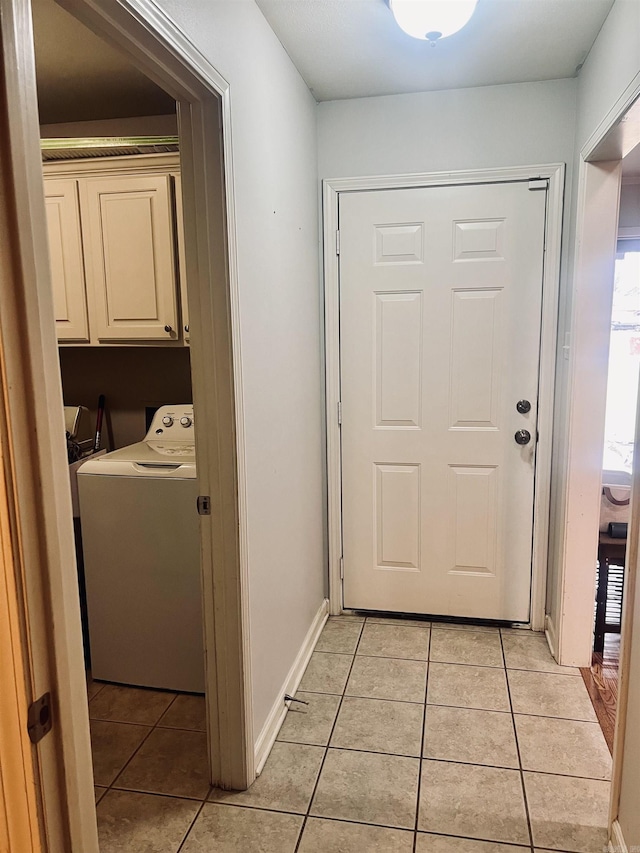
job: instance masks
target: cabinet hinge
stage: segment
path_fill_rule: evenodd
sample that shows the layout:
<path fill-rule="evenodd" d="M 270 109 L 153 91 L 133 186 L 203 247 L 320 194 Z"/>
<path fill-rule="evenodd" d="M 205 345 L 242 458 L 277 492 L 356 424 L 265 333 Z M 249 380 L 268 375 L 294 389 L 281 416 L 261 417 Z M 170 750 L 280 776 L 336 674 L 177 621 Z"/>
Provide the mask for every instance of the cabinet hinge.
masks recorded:
<path fill-rule="evenodd" d="M 548 179 L 530 179 L 528 188 L 530 191 L 541 190 L 547 190 L 549 183 Z"/>
<path fill-rule="evenodd" d="M 27 727 L 29 738 L 33 744 L 39 743 L 52 728 L 52 718 L 51 695 L 48 691 L 28 707 Z"/>
<path fill-rule="evenodd" d="M 344 578 L 344 557 L 340 557 L 340 579 L 343 580 Z"/>
<path fill-rule="evenodd" d="M 341 401 L 338 401 L 337 406 L 337 419 L 338 425 L 342 425 L 342 405 Z"/>
<path fill-rule="evenodd" d="M 211 515 L 211 500 L 210 496 L 205 495 L 197 497 L 197 510 L 200 515 Z"/>
<path fill-rule="evenodd" d="M 340 255 L 340 231 L 338 230 L 337 229 L 335 233 L 336 237 L 336 255 Z"/>

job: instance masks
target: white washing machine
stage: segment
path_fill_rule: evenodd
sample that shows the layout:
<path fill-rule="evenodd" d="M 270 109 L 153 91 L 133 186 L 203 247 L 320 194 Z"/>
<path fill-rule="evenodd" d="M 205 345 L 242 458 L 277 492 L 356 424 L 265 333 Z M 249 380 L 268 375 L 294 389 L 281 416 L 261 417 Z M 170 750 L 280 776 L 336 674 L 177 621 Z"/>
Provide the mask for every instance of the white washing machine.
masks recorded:
<path fill-rule="evenodd" d="M 194 448 L 193 408 L 189 406 L 163 406 L 156 412 L 145 440 L 86 462 L 78 471 L 78 483 L 85 572 L 92 674 L 95 679 L 142 686 L 192 692 L 205 692 L 202 604 L 200 573 L 200 543 L 197 504 L 198 493 Z"/>

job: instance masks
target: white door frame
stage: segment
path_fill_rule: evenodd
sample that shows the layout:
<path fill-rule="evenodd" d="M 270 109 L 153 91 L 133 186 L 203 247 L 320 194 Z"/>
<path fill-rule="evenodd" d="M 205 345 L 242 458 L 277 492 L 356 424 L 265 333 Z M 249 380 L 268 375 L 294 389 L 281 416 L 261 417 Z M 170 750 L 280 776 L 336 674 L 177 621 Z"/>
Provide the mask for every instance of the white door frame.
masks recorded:
<path fill-rule="evenodd" d="M 567 405 L 566 468 L 565 488 L 556 512 L 558 539 L 556 585 L 556 613 L 547 614 L 547 633 L 552 650 L 560 665 L 590 667 L 593 645 L 593 617 L 602 484 L 602 467 L 614 273 L 620 188 L 620 160 L 589 164 L 583 160 L 580 164 L 574 270 L 574 282 Z"/>
<path fill-rule="evenodd" d="M 229 85 L 152 0 L 64 0 L 61 5 L 128 55 L 134 64 L 177 99 L 179 107 L 193 387 L 198 412 L 197 453 L 201 489 L 212 496 L 212 514 L 201 523 L 210 757 L 213 782 L 229 788 L 246 788 L 255 778 L 250 666 L 245 467 Z M 0 324 L 9 377 L 4 389 L 10 416 L 9 427 L 16 473 L 16 507 L 25 556 L 26 612 L 33 669 L 51 672 L 49 685 L 56 699 L 56 736 L 45 738 L 39 751 L 44 828 L 55 849 L 97 853 L 97 843 L 77 583 L 73 570 L 75 559 L 63 426 L 62 402 L 49 267 L 38 121 L 33 40 L 29 0 L 0 0 L 2 51 L 8 137 L 7 166 L 15 208 L 17 276 Z M 30 583 L 44 587 L 45 607 L 29 607 Z M 69 838 L 62 846 L 53 840 L 62 833 Z M 60 740 L 58 751 L 48 747 Z"/>
<path fill-rule="evenodd" d="M 549 183 L 545 229 L 545 256 L 543 272 L 543 304 L 541 338 L 538 429 L 539 437 L 535 481 L 531 627 L 539 631 L 544 629 L 549 517 L 553 412 L 561 240 L 565 165 L 560 163 L 498 169 L 330 179 L 323 180 L 324 274 L 325 308 L 326 397 L 330 609 L 334 616 L 342 612 L 342 523 L 340 405 L 340 352 L 338 206 L 340 193 L 374 190 L 429 187 L 447 185 L 479 184 L 547 179 Z"/>
<path fill-rule="evenodd" d="M 556 552 L 558 562 L 556 624 L 549 622 L 548 629 L 558 662 L 564 665 L 590 667 L 592 651 L 592 630 L 602 478 L 601 461 L 604 443 L 604 416 L 607 376 L 601 369 L 590 375 L 591 367 L 608 347 L 615 247 L 617 236 L 618 203 L 615 199 L 620 168 L 619 162 L 633 144 L 628 134 L 615 132 L 622 118 L 640 97 L 640 73 L 620 96 L 583 146 L 579 160 L 570 352 L 570 370 L 567 393 L 567 446 L 563 489 L 557 509 L 560 534 Z M 606 228 L 610 249 L 609 257 L 594 257 L 588 229 L 597 229 L 598 240 L 602 240 Z M 597 173 L 608 164 L 612 174 L 605 196 L 603 177 Z M 608 274 L 611 284 L 609 293 L 602 293 L 602 282 Z M 589 462 L 597 456 L 601 460 L 597 467 Z"/>

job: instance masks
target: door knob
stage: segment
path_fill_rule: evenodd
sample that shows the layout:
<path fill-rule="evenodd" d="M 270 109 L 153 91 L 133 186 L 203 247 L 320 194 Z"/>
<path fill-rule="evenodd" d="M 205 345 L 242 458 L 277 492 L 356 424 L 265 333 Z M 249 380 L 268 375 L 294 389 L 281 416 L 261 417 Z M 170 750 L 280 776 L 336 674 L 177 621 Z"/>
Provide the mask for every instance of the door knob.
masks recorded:
<path fill-rule="evenodd" d="M 531 409 L 531 404 L 527 399 L 522 399 L 516 404 L 516 408 L 519 413 L 524 414 L 528 413 Z"/>
<path fill-rule="evenodd" d="M 167 324 L 164 327 L 165 332 L 170 333 L 174 332 L 172 326 Z"/>
<path fill-rule="evenodd" d="M 515 433 L 514 437 L 517 444 L 521 445 L 525 445 L 529 443 L 531 439 L 531 435 L 529 431 L 524 429 L 520 429 Z"/>

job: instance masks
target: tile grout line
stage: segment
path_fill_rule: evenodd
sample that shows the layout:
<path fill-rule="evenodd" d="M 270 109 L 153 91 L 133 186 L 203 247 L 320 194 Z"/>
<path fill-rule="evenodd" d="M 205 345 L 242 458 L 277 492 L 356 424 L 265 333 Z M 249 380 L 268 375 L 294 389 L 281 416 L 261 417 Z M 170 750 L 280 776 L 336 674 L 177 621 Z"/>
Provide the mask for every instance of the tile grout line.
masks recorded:
<path fill-rule="evenodd" d="M 427 650 L 426 673 L 424 695 L 424 700 L 423 717 L 419 750 L 418 779 L 416 797 L 416 809 L 414 826 L 413 849 L 413 853 L 416 853 L 419 820 L 421 787 L 424 756 L 424 741 L 426 728 L 427 698 L 429 679 L 430 661 L 431 645 L 433 633 L 431 628 L 429 634 Z"/>
<path fill-rule="evenodd" d="M 324 754 L 320 766 L 300 829 L 298 837 L 293 853 L 298 853 L 310 814 L 310 812 L 317 790 L 329 750 L 331 741 L 345 696 L 345 693 L 353 667 L 355 663 L 357 651 L 360 644 L 366 621 L 364 621 L 361 625 L 348 673 L 345 681 L 336 713 L 324 750 Z"/>
<path fill-rule="evenodd" d="M 179 845 L 176 849 L 176 853 L 181 853 L 195 824 L 200 816 L 202 812 L 207 801 L 209 794 L 209 790 L 204 799 L 200 804 L 193 819 L 190 824 L 184 835 L 182 840 Z"/>
<path fill-rule="evenodd" d="M 91 696 L 88 695 L 90 684 L 98 683 L 92 680 L 90 683 L 87 683 L 87 705 L 89 706 L 92 701 L 100 694 L 106 685 L 105 683 L 100 684 L 100 686 L 95 694 Z"/>
<path fill-rule="evenodd" d="M 539 669 L 520 667 L 507 667 L 508 671 L 535 673 L 541 675 L 560 676 L 574 678 L 581 678 L 580 672 L 561 672 Z M 432 663 L 447 666 L 454 666 L 473 667 L 487 669 L 505 669 L 504 663 L 498 665 L 474 663 L 455 661 L 433 660 Z M 360 653 L 358 657 L 364 657 L 372 659 L 399 660 L 422 662 L 421 658 L 410 658 L 398 656 L 366 654 Z M 346 657 L 350 654 L 342 652 L 334 652 L 320 649 L 314 650 L 314 654 L 322 654 Z M 502 636 L 493 633 L 492 636 Z M 316 691 L 304 691 L 307 692 L 318 692 Z M 464 632 L 466 634 L 473 632 Z"/>
<path fill-rule="evenodd" d="M 502 770 L 518 770 L 518 767 L 505 764 L 496 764 L 480 763 L 472 761 L 428 756 L 423 756 L 424 759 L 435 763 L 446 764 L 457 764 L 474 767 Z M 406 753 L 388 752 L 357 747 L 339 746 L 329 747 L 342 752 L 356 752 L 371 755 L 378 755 L 411 759 L 419 759 L 420 755 Z M 597 776 L 588 776 L 539 770 L 533 770 L 527 769 L 526 772 L 538 776 L 556 776 L 564 778 L 589 780 L 594 781 L 611 781 Z M 314 746 L 324 748 L 322 744 L 291 740 L 278 740 L 277 742 L 293 745 Z M 506 712 L 463 707 L 459 710 L 474 710 L 491 714 L 502 714 L 506 716 L 512 716 L 510 712 Z M 380 702 L 393 702 L 394 700 L 382 700 L 365 697 L 365 701 Z M 451 706 L 440 706 L 431 704 L 424 706 L 420 703 L 412 703 L 428 708 L 449 707 Z M 361 697 L 344 696 L 349 699 Z M 133 790 L 131 789 L 117 789 L 121 790 Z"/>
<path fill-rule="evenodd" d="M 388 824 L 367 822 L 350 818 L 344 818 L 322 815 L 324 816 L 310 816 L 323 821 L 344 824 L 354 824 L 358 826 L 371 827 L 390 830 L 401 833 L 409 833 L 413 834 L 413 830 Z M 503 841 L 498 842 L 491 838 L 479 838 L 426 830 L 418 833 L 456 840 L 462 840 L 494 845 L 499 844 L 506 848 L 512 848 L 520 850 L 524 847 L 522 843 Z M 229 802 L 213 802 L 212 806 L 223 808 L 261 812 L 276 815 L 284 815 L 303 818 L 306 816 L 302 813 L 237 803 Z M 548 852 L 551 853 L 577 853 L 573 851 L 562 848 Z M 374 853 L 369 850 L 365 853 Z M 161 797 L 170 795 L 157 795 Z M 536 853 L 541 849 L 536 848 Z M 209 804 L 205 802 L 203 806 Z"/>
<path fill-rule="evenodd" d="M 160 720 L 166 713 L 173 704 L 179 694 L 176 694 L 167 707 L 160 715 L 156 723 L 151 726 L 148 732 L 129 758 L 120 769 L 101 797 L 100 802 L 104 799 L 111 790 L 128 790 L 113 787 L 122 774 L 157 727 Z M 117 722 L 119 721 L 101 720 L 94 720 L 94 722 Z M 143 725 L 145 724 L 124 723 L 128 725 Z M 95 787 L 95 778 L 94 785 Z"/>
<path fill-rule="evenodd" d="M 154 730 L 156 726 L 152 726 L 142 740 L 135 749 L 134 751 L 117 773 L 111 783 L 107 786 L 105 791 L 100 800 L 104 799 L 111 790 L 120 776 L 135 756 Z M 96 721 L 99 722 L 112 722 L 110 721 Z M 122 789 L 114 789 L 118 791 Z M 95 778 L 94 783 L 95 785 Z"/>
<path fill-rule="evenodd" d="M 522 760 L 516 725 L 507 667 L 503 639 L 502 631 L 500 631 L 500 643 L 504 664 L 505 680 L 511 713 L 511 717 L 518 759 L 519 771 L 529 837 L 531 853 L 535 853 L 534 848 L 532 825 L 524 778 L 524 773 L 522 765 Z"/>
<path fill-rule="evenodd" d="M 89 721 L 97 723 L 110 723 L 124 726 L 141 727 L 148 727 L 157 728 L 165 732 L 173 731 L 178 732 L 195 733 L 204 734 L 205 730 L 201 729 L 189 728 L 182 726 L 171 726 L 161 725 L 159 721 L 157 724 L 143 723 L 107 718 L 97 718 L 91 717 Z"/>
<path fill-rule="evenodd" d="M 494 845 L 498 844 L 506 848 L 523 849 L 522 843 L 502 841 L 498 842 L 490 838 L 477 838 L 469 836 L 452 835 L 444 832 L 426 831 L 422 834 L 430 835 L 453 840 L 462 840 Z M 369 823 L 359 820 L 325 816 L 318 816 L 318 819 L 329 822 L 347 824 L 391 830 L 396 832 L 413 834 L 412 830 L 392 825 L 380 823 Z M 263 812 L 275 815 L 284 815 L 303 818 L 305 815 L 301 813 L 229 802 L 222 803 L 211 803 L 215 807 Z M 577 853 L 564 848 L 556 849 L 548 853 Z M 540 848 L 536 848 L 536 853 L 540 853 Z M 374 853 L 369 850 L 365 853 Z"/>
<path fill-rule="evenodd" d="M 536 714 L 532 712 L 525 713 L 521 712 L 515 712 L 515 716 L 526 716 L 533 717 L 537 719 L 545 719 L 564 720 L 569 722 L 586 723 L 594 725 L 599 725 L 597 721 L 576 717 L 563 717 L 547 714 Z M 488 711 L 495 713 L 511 714 L 511 710 L 500 710 L 500 709 L 466 705 L 452 705 L 440 702 L 429 702 L 428 704 L 433 706 L 473 710 Z M 391 701 L 406 704 L 419 705 L 423 703 L 395 698 L 393 699 L 382 699 L 378 701 Z M 312 691 L 307 689 L 301 692 L 317 695 L 329 695 L 339 697 L 341 694 Z M 366 696 L 362 696 L 354 694 L 348 694 L 349 698 L 368 699 L 376 699 L 379 697 Z M 497 667 L 486 668 L 489 669 L 500 671 Z M 427 661 L 412 661 L 418 663 L 423 663 Z M 514 670 L 507 670 L 508 673 Z"/>
<path fill-rule="evenodd" d="M 139 794 L 167 799 L 176 799 L 188 802 L 197 803 L 202 803 L 202 797 L 197 797 L 190 795 L 185 795 L 172 793 L 172 794 L 150 790 L 142 787 L 138 788 L 125 788 L 116 786 L 111 789 L 116 792 L 123 793 Z M 209 792 L 208 790 L 207 795 L 208 797 Z"/>

